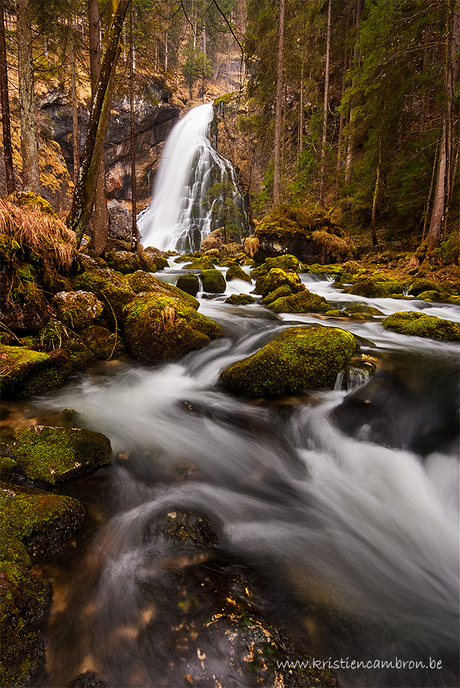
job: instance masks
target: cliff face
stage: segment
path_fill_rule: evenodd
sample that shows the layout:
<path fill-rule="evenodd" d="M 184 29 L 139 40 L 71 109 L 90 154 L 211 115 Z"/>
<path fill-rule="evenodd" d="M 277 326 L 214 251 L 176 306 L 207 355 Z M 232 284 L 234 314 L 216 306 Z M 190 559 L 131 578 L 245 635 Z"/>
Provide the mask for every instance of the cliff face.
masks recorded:
<path fill-rule="evenodd" d="M 163 145 L 172 127 L 179 117 L 179 107 L 163 103 L 155 105 L 138 98 L 135 102 L 135 143 L 137 196 L 140 209 L 148 204 L 152 188 L 153 177 L 160 158 Z M 130 132 L 130 109 L 128 100 L 114 99 L 112 106 L 105 148 L 106 172 L 106 186 L 108 198 L 131 203 L 131 155 Z M 40 111 L 47 116 L 52 132 L 52 138 L 59 144 L 71 178 L 73 174 L 72 113 L 66 97 L 62 92 L 57 91 L 48 93 L 42 100 Z M 80 107 L 78 111 L 80 155 L 83 150 L 89 114 L 87 108 Z"/>

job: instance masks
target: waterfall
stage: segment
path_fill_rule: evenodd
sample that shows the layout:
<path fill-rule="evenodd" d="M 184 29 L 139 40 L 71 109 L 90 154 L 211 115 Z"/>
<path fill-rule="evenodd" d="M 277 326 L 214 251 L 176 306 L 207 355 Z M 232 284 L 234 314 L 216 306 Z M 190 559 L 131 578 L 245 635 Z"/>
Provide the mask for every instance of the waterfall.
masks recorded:
<path fill-rule="evenodd" d="M 243 226 L 247 223 L 244 202 L 237 188 L 234 170 L 231 164 L 214 150 L 207 136 L 213 115 L 213 104 L 205 104 L 194 108 L 175 125 L 167 139 L 154 185 L 152 202 L 148 208 L 138 216 L 138 225 L 144 246 L 154 246 L 162 250 L 199 251 L 202 239 L 218 227 L 225 226 L 240 240 Z"/>

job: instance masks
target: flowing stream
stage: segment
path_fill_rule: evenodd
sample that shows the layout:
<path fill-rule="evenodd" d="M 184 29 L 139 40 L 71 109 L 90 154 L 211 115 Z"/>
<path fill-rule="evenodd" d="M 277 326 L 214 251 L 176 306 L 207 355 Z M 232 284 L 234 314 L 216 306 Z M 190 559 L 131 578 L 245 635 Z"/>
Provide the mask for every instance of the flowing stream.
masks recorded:
<path fill-rule="evenodd" d="M 138 226 L 144 246 L 153 246 L 162 250 L 196 251 L 200 249 L 201 240 L 213 230 L 229 224 L 238 241 L 247 222 L 244 202 L 238 190 L 232 165 L 215 151 L 208 137 L 210 123 L 214 115 L 212 104 L 204 104 L 192 109 L 175 125 L 166 142 L 155 181 L 151 205 L 138 218 Z"/>
<path fill-rule="evenodd" d="M 178 569 L 203 565 L 215 576 L 250 570 L 260 613 L 293 636 L 301 651 L 335 664 L 341 686 L 457 686 L 458 677 L 458 457 L 454 448 L 458 426 L 458 345 L 385 332 L 378 320 L 367 322 L 307 315 L 275 315 L 258 304 L 236 307 L 225 303 L 225 295 L 210 299 L 200 293 L 200 311 L 222 324 L 227 336 L 175 363 L 149 368 L 129 361 L 102 367 L 35 401 L 40 410 L 74 408 L 86 426 L 109 436 L 116 458 L 105 474 L 99 497 L 99 523 L 93 537 L 84 540 L 84 554 L 71 574 L 44 570 L 54 580 L 56 592 L 50 627 L 47 672 L 40 686 L 63 686 L 78 673 L 92 668 L 113 687 L 253 686 L 232 670 L 230 635 L 212 635 L 219 610 L 212 616 L 203 600 L 212 595 L 202 581 L 192 594 L 175 576 Z M 380 363 L 373 378 L 359 373 L 339 380 L 335 391 L 322 391 L 262 404 L 229 395 L 218 384 L 219 372 L 230 363 L 247 356 L 291 324 L 346 327 L 360 338 L 362 351 Z M 218 533 L 218 545 L 211 553 L 191 547 L 180 556 L 158 527 L 169 512 L 192 512 L 208 519 Z M 365 299 L 337 292 L 330 281 L 303 274 L 308 288 L 335 303 L 362 301 L 378 308 L 385 314 L 404 309 L 419 309 L 460 322 L 459 307 L 396 299 Z M 207 609 L 198 626 L 184 630 L 185 608 Z M 171 261 L 171 267 L 156 276 L 174 283 L 182 269 Z M 227 293 L 249 292 L 252 286 L 243 281 L 230 281 Z M 378 668 L 351 668 L 352 660 L 369 662 Z M 393 662 L 387 669 L 375 662 Z"/>

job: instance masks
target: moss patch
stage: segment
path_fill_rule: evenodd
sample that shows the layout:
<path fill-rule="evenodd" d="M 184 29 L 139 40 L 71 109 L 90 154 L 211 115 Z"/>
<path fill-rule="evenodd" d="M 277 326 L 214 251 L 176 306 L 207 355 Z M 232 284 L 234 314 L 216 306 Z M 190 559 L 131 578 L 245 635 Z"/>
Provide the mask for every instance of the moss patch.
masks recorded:
<path fill-rule="evenodd" d="M 435 316 L 430 316 L 418 311 L 403 311 L 392 314 L 382 322 L 383 328 L 402 334 L 455 342 L 459 341 L 460 337 L 460 329 L 459 325 L 448 320 L 442 319 Z"/>
<path fill-rule="evenodd" d="M 292 291 L 293 289 L 298 287 L 301 283 L 300 278 L 296 272 L 284 270 L 280 268 L 272 268 L 263 280 L 262 289 L 262 296 L 266 296 L 271 292 L 284 285 L 288 285 Z"/>
<path fill-rule="evenodd" d="M 329 305 L 324 297 L 313 294 L 306 289 L 290 296 L 285 296 L 277 299 L 268 304 L 268 307 L 278 313 L 324 313 L 329 310 Z"/>
<path fill-rule="evenodd" d="M 198 277 L 194 274 L 185 274 L 179 276 L 176 285 L 177 288 L 180 289 L 186 293 L 195 297 L 198 292 L 199 288 L 199 282 Z"/>
<path fill-rule="evenodd" d="M 54 484 L 67 480 L 80 474 L 88 472 L 110 461 L 111 453 L 110 441 L 103 435 L 92 431 L 75 428 L 68 429 L 59 427 L 39 426 L 32 426 L 17 430 L 14 435 L 14 441 L 10 448 L 10 453 L 22 473 L 32 480 L 43 481 Z"/>
<path fill-rule="evenodd" d="M 224 302 L 234 305 L 247 305 L 255 302 L 254 297 L 246 294 L 233 294 L 227 298 Z"/>
<path fill-rule="evenodd" d="M 199 302 L 194 296 L 186 292 L 177 286 L 165 283 L 148 273 L 141 271 L 136 271 L 135 273 L 125 276 L 125 281 L 135 293 L 146 292 L 153 292 L 157 294 L 181 299 L 188 305 L 197 310 L 199 306 Z"/>
<path fill-rule="evenodd" d="M 252 281 L 250 276 L 238 265 L 233 265 L 229 267 L 229 268 L 226 274 L 225 278 L 227 282 L 237 279 L 241 279 L 250 283 Z"/>
<path fill-rule="evenodd" d="M 287 329 L 253 355 L 234 364 L 222 371 L 220 378 L 222 384 L 233 392 L 250 396 L 260 396 L 271 397 L 282 394 L 295 393 L 308 389 L 330 388 L 334 386 L 337 374 L 358 348 L 357 341 L 351 333 L 337 328 L 315 328 L 295 327 Z"/>
<path fill-rule="evenodd" d="M 14 396 L 19 393 L 29 380 L 44 368 L 50 365 L 50 357 L 48 353 L 34 351 L 21 347 L 0 345 L 0 387 L 2 394 L 6 397 Z"/>
<path fill-rule="evenodd" d="M 90 325 L 94 319 L 98 318 L 102 315 L 104 308 L 104 304 L 91 292 L 80 291 L 62 292 L 57 293 L 52 300 L 52 304 L 56 310 L 57 318 L 65 324 L 73 329 L 80 330 Z"/>
<path fill-rule="evenodd" d="M 123 279 L 122 275 L 108 268 L 98 268 L 87 270 L 77 277 L 75 281 L 75 286 L 79 289 L 92 292 L 103 302 L 108 313 L 111 313 L 110 305 L 112 307 L 117 317 L 121 317 L 123 307 L 135 297 L 135 293 Z M 109 301 L 110 306 L 106 305 Z"/>
<path fill-rule="evenodd" d="M 219 270 L 215 269 L 204 269 L 200 274 L 201 279 L 204 291 L 210 293 L 224 293 L 226 289 L 226 284 L 225 279 L 223 275 Z"/>

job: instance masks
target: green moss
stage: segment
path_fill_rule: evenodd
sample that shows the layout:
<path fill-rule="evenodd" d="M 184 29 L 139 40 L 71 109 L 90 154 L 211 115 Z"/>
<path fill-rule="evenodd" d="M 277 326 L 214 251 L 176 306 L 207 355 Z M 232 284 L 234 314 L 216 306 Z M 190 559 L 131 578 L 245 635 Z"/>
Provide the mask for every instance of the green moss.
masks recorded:
<path fill-rule="evenodd" d="M 225 303 L 228 303 L 232 305 L 247 305 L 255 302 L 254 297 L 246 294 L 233 294 L 225 300 Z"/>
<path fill-rule="evenodd" d="M 262 289 L 262 296 L 267 296 L 270 292 L 274 292 L 278 288 L 284 285 L 288 285 L 292 291 L 297 290 L 297 287 L 302 284 L 300 278 L 296 272 L 284 270 L 280 268 L 272 268 L 263 280 Z"/>
<path fill-rule="evenodd" d="M 182 298 L 178 299 L 167 296 L 159 296 L 155 294 L 144 294 L 139 296 L 124 308 L 124 336 L 127 349 L 134 356 L 140 360 L 152 363 L 180 358 L 190 351 L 201 348 L 209 343 L 211 339 L 222 336 L 223 332 L 219 326 L 210 319 L 200 314 L 186 303 Z"/>
<path fill-rule="evenodd" d="M 417 299 L 433 302 L 443 302 L 447 299 L 437 290 L 428 290 L 418 294 Z"/>
<path fill-rule="evenodd" d="M 219 270 L 215 269 L 204 269 L 200 274 L 201 279 L 204 291 L 210 293 L 224 293 L 226 289 L 226 284 L 225 279 L 223 275 Z"/>
<path fill-rule="evenodd" d="M 448 341 L 453 341 L 458 342 L 460 338 L 460 329 L 459 325 L 450 321 L 433 316 L 427 315 L 419 311 L 403 311 L 394 313 L 384 320 L 382 324 L 384 328 L 403 334 Z"/>
<path fill-rule="evenodd" d="M 268 293 L 261 301 L 262 305 L 268 306 L 270 304 L 280 298 L 290 296 L 292 295 L 291 287 L 287 284 L 279 287 L 272 292 Z"/>
<path fill-rule="evenodd" d="M 252 282 L 251 277 L 238 265 L 233 265 L 229 267 L 229 268 L 226 274 L 225 278 L 227 282 L 232 280 L 239 279 L 249 282 Z"/>
<path fill-rule="evenodd" d="M 188 293 L 176 286 L 163 282 L 152 275 L 142 271 L 136 271 L 135 273 L 125 276 L 124 280 L 136 293 L 143 292 L 153 292 L 160 296 L 162 295 L 180 299 L 189 306 L 197 310 L 199 306 L 199 302 L 193 295 Z"/>
<path fill-rule="evenodd" d="M 347 293 L 363 296 L 370 298 L 380 298 L 387 297 L 393 294 L 403 295 L 404 284 L 398 280 L 388 279 L 382 276 L 359 279 L 347 290 Z M 344 280 L 343 275 L 341 280 Z"/>
<path fill-rule="evenodd" d="M 39 207 L 43 214 L 57 219 L 57 215 L 52 208 L 49 202 L 42 197 L 34 193 L 23 191 L 21 192 L 16 192 L 7 197 L 8 200 L 19 206 L 35 205 Z"/>
<path fill-rule="evenodd" d="M 193 261 L 185 266 L 186 269 L 198 269 L 202 270 L 215 268 L 213 267 L 220 262 L 218 260 L 215 255 L 212 259 L 210 256 L 202 256 L 204 257 L 194 259 Z"/>
<path fill-rule="evenodd" d="M 198 277 L 194 274 L 183 274 L 185 275 L 180 275 L 175 286 L 179 289 L 190 295 L 194 296 L 198 293 L 199 287 L 199 281 Z"/>
<path fill-rule="evenodd" d="M 106 328 L 96 325 L 92 325 L 81 331 L 80 334 L 86 348 L 97 358 L 102 360 L 106 360 L 113 356 L 119 356 L 126 352 L 123 340 L 120 335 L 111 332 Z"/>
<path fill-rule="evenodd" d="M 2 394 L 6 397 L 14 396 L 19 393 L 26 383 L 36 374 L 51 363 L 49 354 L 30 350 L 22 347 L 15 347 L 0 345 L 0 387 Z"/>
<path fill-rule="evenodd" d="M 294 295 L 279 298 L 269 304 L 268 307 L 278 313 L 324 313 L 329 309 L 329 305 L 323 297 L 311 293 L 306 289 Z"/>
<path fill-rule="evenodd" d="M 17 430 L 14 435 L 14 442 L 10 449 L 11 455 L 15 460 L 22 473 L 32 480 L 55 484 L 91 470 L 110 461 L 111 453 L 110 441 L 102 434 L 83 429 L 40 426 L 33 426 Z"/>
<path fill-rule="evenodd" d="M 424 278 L 418 278 L 413 281 L 409 286 L 409 294 L 417 296 L 423 292 L 430 291 L 441 291 L 440 286 L 431 280 Z"/>
<path fill-rule="evenodd" d="M 296 256 L 289 254 L 285 254 L 280 256 L 270 258 L 269 256 L 266 260 L 265 263 L 267 267 L 268 271 L 274 268 L 280 268 L 284 270 L 293 271 L 298 271 L 302 269 L 302 264 Z"/>
<path fill-rule="evenodd" d="M 332 388 L 334 385 L 337 374 L 358 348 L 357 341 L 351 333 L 341 329 L 321 327 L 317 328 L 295 327 L 286 330 L 252 356 L 235 363 L 222 371 L 220 378 L 222 384 L 233 392 L 250 396 L 264 396 L 269 397 L 289 393 L 297 393 L 307 389 Z"/>
<path fill-rule="evenodd" d="M 104 305 L 109 315 L 111 312 L 110 305 L 113 309 L 118 319 L 121 316 L 123 307 L 132 300 L 135 296 L 134 292 L 124 280 L 122 275 L 108 268 L 98 268 L 87 270 L 77 277 L 75 281 L 76 288 L 85 291 L 89 291 L 96 295 Z M 106 303 L 109 302 L 110 306 Z"/>
<path fill-rule="evenodd" d="M 366 304 L 356 303 L 351 304 L 347 304 L 346 311 L 351 314 L 358 313 L 363 313 L 371 315 L 382 316 L 383 314 L 381 311 L 374 307 L 370 306 Z"/>

